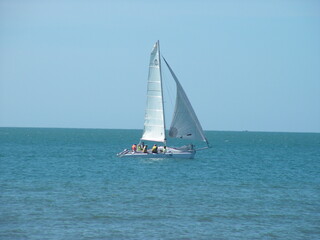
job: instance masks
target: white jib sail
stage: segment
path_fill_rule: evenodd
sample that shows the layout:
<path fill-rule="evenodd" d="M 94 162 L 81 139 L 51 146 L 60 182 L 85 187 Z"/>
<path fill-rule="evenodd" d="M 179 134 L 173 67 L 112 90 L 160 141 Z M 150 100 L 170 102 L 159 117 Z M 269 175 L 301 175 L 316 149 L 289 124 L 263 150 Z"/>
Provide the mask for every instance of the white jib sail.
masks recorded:
<path fill-rule="evenodd" d="M 144 129 L 141 140 L 144 140 L 160 142 L 165 142 L 165 123 L 164 114 L 163 99 L 161 73 L 161 65 L 160 56 L 159 41 L 154 46 L 154 47 L 151 53 L 149 66 L 149 70 L 147 90 L 147 101 L 145 113 Z"/>
<path fill-rule="evenodd" d="M 175 138 L 190 139 L 204 141 L 208 143 L 207 141 L 200 123 L 192 107 L 190 102 L 187 97 L 181 85 L 173 71 L 165 59 L 164 60 L 170 71 L 176 83 L 177 89 L 177 93 L 175 107 L 174 114 L 170 128 L 169 132 L 169 136 Z"/>

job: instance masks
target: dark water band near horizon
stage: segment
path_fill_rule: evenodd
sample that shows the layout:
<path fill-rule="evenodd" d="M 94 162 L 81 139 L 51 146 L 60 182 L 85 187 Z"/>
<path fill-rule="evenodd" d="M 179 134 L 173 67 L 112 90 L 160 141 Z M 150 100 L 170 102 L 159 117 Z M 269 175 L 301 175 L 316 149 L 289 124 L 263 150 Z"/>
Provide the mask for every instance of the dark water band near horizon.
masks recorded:
<path fill-rule="evenodd" d="M 197 152 L 195 159 L 123 159 L 115 157 L 117 153 L 137 142 L 141 136 L 141 130 L 64 129 L 26 128 L 0 128 L 0 240 L 35 239 L 195 239 L 212 239 L 223 240 L 272 239 L 309 240 L 320 239 L 320 133 L 276 133 L 254 132 L 223 132 L 207 131 L 206 135 L 213 148 Z"/>

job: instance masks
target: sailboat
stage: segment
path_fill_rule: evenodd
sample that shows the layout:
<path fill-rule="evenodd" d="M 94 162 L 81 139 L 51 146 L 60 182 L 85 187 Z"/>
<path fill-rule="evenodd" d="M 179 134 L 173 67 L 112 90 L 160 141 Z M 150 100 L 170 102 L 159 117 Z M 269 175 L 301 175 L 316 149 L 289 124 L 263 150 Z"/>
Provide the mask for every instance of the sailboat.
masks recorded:
<path fill-rule="evenodd" d="M 119 157 L 129 157 L 152 158 L 194 158 L 197 150 L 192 143 L 178 148 L 166 146 L 167 142 L 166 133 L 162 78 L 162 68 L 159 41 L 157 41 L 154 46 L 150 56 L 147 95 L 147 102 L 145 111 L 144 126 L 143 133 L 139 145 L 145 146 L 144 141 L 161 143 L 163 147 L 158 147 L 157 151 L 152 151 L 150 146 L 148 150 L 140 151 L 133 148 L 133 150 L 126 149 L 116 155 Z M 169 137 L 183 139 L 193 141 L 201 141 L 205 142 L 207 146 L 200 149 L 209 148 L 209 143 L 204 134 L 204 132 L 187 96 L 175 74 L 165 58 L 163 58 L 176 84 L 176 99 L 174 112 L 172 122 L 168 133 Z"/>

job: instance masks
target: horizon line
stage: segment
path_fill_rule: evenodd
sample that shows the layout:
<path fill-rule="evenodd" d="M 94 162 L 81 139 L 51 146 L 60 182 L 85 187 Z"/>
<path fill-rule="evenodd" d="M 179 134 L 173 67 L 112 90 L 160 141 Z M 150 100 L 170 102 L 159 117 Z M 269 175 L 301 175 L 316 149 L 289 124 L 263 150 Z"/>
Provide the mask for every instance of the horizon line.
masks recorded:
<path fill-rule="evenodd" d="M 143 129 L 131 128 L 113 128 L 85 127 L 30 127 L 22 126 L 24 127 L 18 126 L 0 126 L 0 130 L 2 128 L 22 128 L 41 129 L 70 129 L 97 130 L 136 130 L 143 131 Z M 269 130 L 271 131 L 257 130 L 203 130 L 206 132 L 243 132 L 270 133 L 310 133 L 319 134 L 320 132 L 302 131 L 275 131 Z M 166 131 L 169 131 L 167 128 Z"/>

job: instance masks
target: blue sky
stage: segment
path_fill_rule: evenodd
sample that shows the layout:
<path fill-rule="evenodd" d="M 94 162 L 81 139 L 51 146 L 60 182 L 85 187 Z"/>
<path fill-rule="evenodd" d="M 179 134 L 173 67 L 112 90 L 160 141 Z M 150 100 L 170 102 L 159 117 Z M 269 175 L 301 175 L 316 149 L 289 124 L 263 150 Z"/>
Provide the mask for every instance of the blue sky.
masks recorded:
<path fill-rule="evenodd" d="M 226 0 L 222 1 L 170 0 L 155 1 L 145 0 L 130 1 L 74 0 L 58 1 L 34 0 L 24 1 L 0 0 L 0 127 L 63 127 L 86 128 L 115 128 L 142 129 L 143 123 L 149 55 L 155 41 L 160 40 L 161 50 L 183 85 L 205 130 L 230 130 L 312 132 L 320 132 L 320 1 L 277 0 L 265 1 L 238 1 Z"/>

